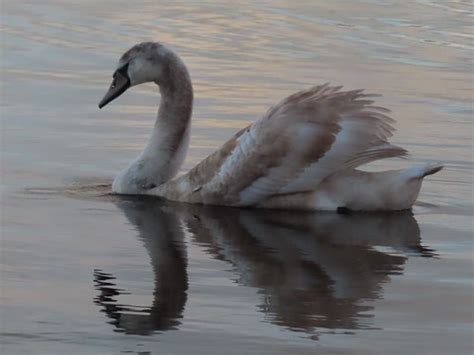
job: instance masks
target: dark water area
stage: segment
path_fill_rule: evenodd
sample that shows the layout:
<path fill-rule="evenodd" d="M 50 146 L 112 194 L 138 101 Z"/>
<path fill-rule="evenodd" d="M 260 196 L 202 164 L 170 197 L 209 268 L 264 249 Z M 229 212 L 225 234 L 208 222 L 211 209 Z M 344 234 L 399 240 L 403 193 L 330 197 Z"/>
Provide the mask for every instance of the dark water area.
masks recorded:
<path fill-rule="evenodd" d="M 304 1 L 173 1 L 82 1 L 51 0 L 26 2 L 4 1 L 1 6 L 2 44 L 1 155 L 0 352 L 6 354 L 315 354 L 470 354 L 473 349 L 473 117 L 472 113 L 473 71 L 472 3 L 465 1 L 338 1 L 334 2 Z M 139 153 L 149 136 L 160 98 L 152 84 L 136 87 L 104 110 L 97 109 L 119 56 L 134 43 L 154 39 L 171 46 L 180 54 L 191 72 L 196 96 L 190 149 L 183 172 L 217 148 L 231 135 L 262 115 L 270 105 L 296 90 L 327 81 L 351 89 L 363 88 L 383 95 L 377 103 L 391 109 L 398 129 L 391 141 L 410 150 L 413 161 L 388 161 L 375 164 L 369 169 L 384 169 L 422 163 L 443 162 L 445 170 L 427 179 L 413 212 L 364 214 L 302 213 L 183 205 L 157 199 L 109 195 L 111 178 Z"/>

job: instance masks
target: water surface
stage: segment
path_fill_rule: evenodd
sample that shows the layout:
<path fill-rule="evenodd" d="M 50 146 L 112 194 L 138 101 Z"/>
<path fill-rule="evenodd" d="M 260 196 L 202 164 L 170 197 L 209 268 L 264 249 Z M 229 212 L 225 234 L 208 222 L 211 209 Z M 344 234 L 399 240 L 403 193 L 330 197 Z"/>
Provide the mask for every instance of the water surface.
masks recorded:
<path fill-rule="evenodd" d="M 316 1 L 100 1 L 53 0 L 22 2 L 2 2 L 2 115 L 1 349 L 4 354 L 116 354 L 251 353 L 466 354 L 472 352 L 472 237 L 473 225 L 472 6 L 469 1 Z M 106 196 L 112 177 L 140 152 L 152 126 L 159 98 L 152 84 L 134 88 L 101 111 L 97 109 L 120 54 L 138 41 L 158 40 L 174 48 L 188 65 L 196 88 L 191 148 L 183 170 L 187 170 L 225 141 L 230 135 L 262 115 L 270 105 L 296 90 L 327 81 L 383 94 L 379 103 L 391 109 L 398 122 L 393 142 L 409 149 L 416 163 L 444 162 L 447 169 L 427 179 L 413 213 L 345 215 L 255 211 L 179 205 L 151 199 Z M 376 164 L 373 169 L 406 166 L 412 162 L 389 161 Z"/>

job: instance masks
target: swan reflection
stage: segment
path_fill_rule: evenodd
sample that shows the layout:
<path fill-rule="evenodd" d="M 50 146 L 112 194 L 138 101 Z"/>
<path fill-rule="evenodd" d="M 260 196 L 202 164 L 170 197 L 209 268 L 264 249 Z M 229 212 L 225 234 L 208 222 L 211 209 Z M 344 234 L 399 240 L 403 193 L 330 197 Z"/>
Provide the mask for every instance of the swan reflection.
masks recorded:
<path fill-rule="evenodd" d="M 153 303 L 148 309 L 116 304 L 114 298 L 121 294 L 126 294 L 126 291 L 117 288 L 114 283 L 115 276 L 98 270 L 94 270 L 94 279 L 99 295 L 94 299 L 95 303 L 101 305 L 104 311 L 118 331 L 134 334 L 148 335 L 154 331 L 162 331 L 175 328 L 179 325 L 186 302 L 188 285 L 186 251 L 184 245 L 184 232 L 181 226 L 178 215 L 168 212 L 159 204 L 154 201 L 145 199 L 140 201 L 124 201 L 118 204 L 128 219 L 138 229 L 138 234 L 150 256 L 154 277 Z"/>
<path fill-rule="evenodd" d="M 180 324 L 187 297 L 188 284 L 186 252 L 184 242 L 185 233 L 189 233 L 191 242 L 214 258 L 225 261 L 232 265 L 239 284 L 256 288 L 261 296 L 258 308 L 265 314 L 268 321 L 293 330 L 313 333 L 331 329 L 359 329 L 372 327 L 371 314 L 373 307 L 370 301 L 382 297 L 382 283 L 389 282 L 391 274 L 401 274 L 408 255 L 433 256 L 433 251 L 421 245 L 419 226 L 410 212 L 367 214 L 307 213 L 262 210 L 252 210 L 177 204 L 145 198 L 120 201 L 118 205 L 137 230 L 151 258 L 155 286 L 152 306 L 137 312 L 135 307 L 116 304 L 115 296 L 125 292 L 115 286 L 112 275 L 99 270 L 95 271 L 95 283 L 99 294 L 95 299 L 118 331 L 144 335 L 175 328 Z"/>

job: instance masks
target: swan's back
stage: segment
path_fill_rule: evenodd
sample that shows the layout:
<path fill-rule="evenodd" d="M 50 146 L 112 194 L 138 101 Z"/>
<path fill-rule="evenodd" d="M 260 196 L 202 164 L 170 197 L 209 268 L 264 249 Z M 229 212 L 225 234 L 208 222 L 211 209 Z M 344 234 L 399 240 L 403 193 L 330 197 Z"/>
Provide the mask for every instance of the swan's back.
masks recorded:
<path fill-rule="evenodd" d="M 388 143 L 387 139 L 391 136 L 394 129 L 391 124 L 395 121 L 387 116 L 388 110 L 374 105 L 371 99 L 374 95 L 364 94 L 362 90 L 350 91 L 340 91 L 341 87 L 332 87 L 327 84 L 301 91 L 288 97 L 272 108 L 261 118 L 250 126 L 240 131 L 218 150 L 203 161 L 185 175 L 170 181 L 150 191 L 150 194 L 163 196 L 170 199 L 188 202 L 241 206 L 257 205 L 272 196 L 312 191 L 326 178 L 336 173 L 359 166 L 378 159 L 407 155 L 405 150 Z"/>

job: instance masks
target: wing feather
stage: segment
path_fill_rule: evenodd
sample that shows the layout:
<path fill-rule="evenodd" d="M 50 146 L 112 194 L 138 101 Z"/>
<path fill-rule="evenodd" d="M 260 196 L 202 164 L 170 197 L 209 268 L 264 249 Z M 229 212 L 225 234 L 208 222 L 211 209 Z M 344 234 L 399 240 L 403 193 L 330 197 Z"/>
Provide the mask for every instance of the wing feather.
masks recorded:
<path fill-rule="evenodd" d="M 388 143 L 388 139 L 393 133 L 394 120 L 387 115 L 389 111 L 382 107 L 372 105 L 375 95 L 365 94 L 363 90 L 341 91 L 341 86 L 331 87 L 328 83 L 295 93 L 269 109 L 263 117 L 236 135 L 219 150 L 199 164 L 187 174 L 175 182 L 174 191 L 178 185 L 182 192 L 179 199 L 188 201 L 243 206 L 254 205 L 273 195 L 313 190 L 326 177 L 344 169 L 353 168 L 371 161 L 389 157 L 406 155 L 406 151 Z"/>

